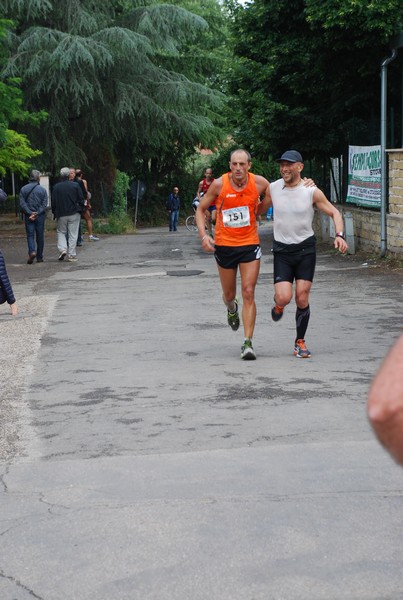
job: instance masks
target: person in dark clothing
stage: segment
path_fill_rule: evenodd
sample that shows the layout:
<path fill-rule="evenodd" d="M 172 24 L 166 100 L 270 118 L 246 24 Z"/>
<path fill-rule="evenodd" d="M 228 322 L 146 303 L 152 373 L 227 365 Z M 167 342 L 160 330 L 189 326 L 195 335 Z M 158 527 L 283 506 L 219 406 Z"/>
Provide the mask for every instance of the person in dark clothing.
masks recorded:
<path fill-rule="evenodd" d="M 79 184 L 83 194 L 84 198 L 84 205 L 85 205 L 87 194 L 87 192 L 84 187 L 83 182 L 77 179 L 76 174 L 76 169 L 72 167 L 70 167 L 70 171 L 69 180 L 77 182 Z M 77 246 L 80 247 L 83 245 L 82 229 L 81 224 L 81 219 L 80 221 L 77 239 Z"/>
<path fill-rule="evenodd" d="M 179 191 L 179 187 L 175 186 L 172 193 L 168 197 L 166 202 L 166 206 L 169 212 L 169 231 L 177 231 L 178 220 L 180 204 Z"/>
<path fill-rule="evenodd" d="M 44 238 L 45 221 L 48 204 L 48 195 L 46 189 L 40 185 L 40 172 L 37 170 L 32 170 L 29 179 L 29 183 L 22 187 L 19 196 L 20 207 L 24 217 L 28 248 L 28 258 L 27 263 L 32 264 L 36 256 L 37 263 L 43 262 Z M 36 238 L 36 248 L 35 245 L 35 236 Z"/>
<path fill-rule="evenodd" d="M 13 316 L 17 315 L 18 311 L 16 300 L 13 291 L 7 272 L 4 257 L 0 250 L 0 304 L 4 304 L 6 301 L 10 306 L 11 313 Z"/>
<path fill-rule="evenodd" d="M 60 170 L 61 181 L 54 186 L 52 194 L 51 205 L 53 214 L 57 221 L 57 242 L 59 253 L 58 261 L 63 261 L 67 254 L 69 262 L 77 262 L 76 251 L 78 232 L 82 212 L 84 208 L 84 197 L 79 184 L 73 181 L 69 181 L 70 171 L 69 167 L 65 167 Z"/>
<path fill-rule="evenodd" d="M 87 181 L 83 177 L 83 172 L 79 169 L 75 169 L 75 177 L 74 181 L 78 182 L 83 192 L 85 200 L 84 204 L 85 206 L 82 216 L 85 219 L 88 233 L 88 241 L 99 241 L 99 237 L 93 235 L 93 227 L 91 215 L 91 209 L 92 207 L 90 202 L 91 198 L 91 194 L 88 190 Z M 81 224 L 79 230 L 78 240 L 82 246 Z"/>

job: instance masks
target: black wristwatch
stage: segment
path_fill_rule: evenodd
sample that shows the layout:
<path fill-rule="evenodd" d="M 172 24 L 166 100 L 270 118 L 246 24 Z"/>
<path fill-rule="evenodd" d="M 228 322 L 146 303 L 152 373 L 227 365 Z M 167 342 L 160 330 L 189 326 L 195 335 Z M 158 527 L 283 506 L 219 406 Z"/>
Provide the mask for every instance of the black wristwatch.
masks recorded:
<path fill-rule="evenodd" d="M 337 232 L 336 235 L 336 237 L 339 237 L 345 240 L 345 233 L 343 232 Z"/>

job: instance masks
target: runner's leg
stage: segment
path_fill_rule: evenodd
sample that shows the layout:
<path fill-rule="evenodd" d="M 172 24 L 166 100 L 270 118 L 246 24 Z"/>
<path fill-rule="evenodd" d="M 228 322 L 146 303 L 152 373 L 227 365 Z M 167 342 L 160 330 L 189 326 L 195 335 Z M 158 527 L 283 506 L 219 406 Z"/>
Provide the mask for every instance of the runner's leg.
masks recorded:
<path fill-rule="evenodd" d="M 217 265 L 219 275 L 223 293 L 223 301 L 229 311 L 234 312 L 235 310 L 235 302 L 234 302 L 236 295 L 236 282 L 237 268 L 224 268 Z"/>
<path fill-rule="evenodd" d="M 309 303 L 309 293 L 313 282 L 305 280 L 299 279 L 296 282 L 295 302 L 297 306 L 296 313 L 296 339 L 304 339 L 306 331 L 308 326 L 310 314 Z"/>
<path fill-rule="evenodd" d="M 252 339 L 255 325 L 256 317 L 255 290 L 260 268 L 260 260 L 253 260 L 253 261 L 239 264 L 241 278 L 243 306 L 242 304 L 242 320 L 244 328 L 244 337 Z"/>
<path fill-rule="evenodd" d="M 87 228 L 88 236 L 92 236 L 93 235 L 92 220 L 91 216 L 90 211 L 88 208 L 83 215 L 84 219 L 85 219 Z"/>
<path fill-rule="evenodd" d="M 274 284 L 274 300 L 277 306 L 283 308 L 290 303 L 293 295 L 293 287 L 291 282 L 285 281 Z"/>

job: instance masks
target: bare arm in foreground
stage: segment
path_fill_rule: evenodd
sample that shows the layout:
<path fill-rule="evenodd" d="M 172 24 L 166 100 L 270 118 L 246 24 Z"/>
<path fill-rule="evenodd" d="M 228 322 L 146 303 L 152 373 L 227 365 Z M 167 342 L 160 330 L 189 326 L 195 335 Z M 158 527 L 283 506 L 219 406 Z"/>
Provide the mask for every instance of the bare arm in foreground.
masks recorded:
<path fill-rule="evenodd" d="M 388 451 L 398 464 L 403 465 L 403 340 L 402 334 L 387 355 L 373 381 L 369 393 L 367 406 L 368 418 L 380 442 Z"/>

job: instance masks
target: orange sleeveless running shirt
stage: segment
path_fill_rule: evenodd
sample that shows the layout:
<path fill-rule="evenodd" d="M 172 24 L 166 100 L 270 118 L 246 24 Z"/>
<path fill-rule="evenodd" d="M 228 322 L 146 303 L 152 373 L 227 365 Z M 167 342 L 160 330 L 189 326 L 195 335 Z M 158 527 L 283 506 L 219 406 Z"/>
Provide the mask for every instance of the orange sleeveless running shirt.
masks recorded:
<path fill-rule="evenodd" d="M 248 181 L 247 185 L 243 190 L 237 191 L 231 186 L 229 177 L 230 173 L 226 173 L 222 177 L 223 182 L 222 189 L 216 200 L 217 215 L 214 239 L 214 243 L 218 246 L 234 246 L 234 247 L 259 244 L 258 228 L 256 218 L 256 211 L 259 200 L 259 193 L 256 186 L 255 177 L 252 173 L 248 173 Z"/>

